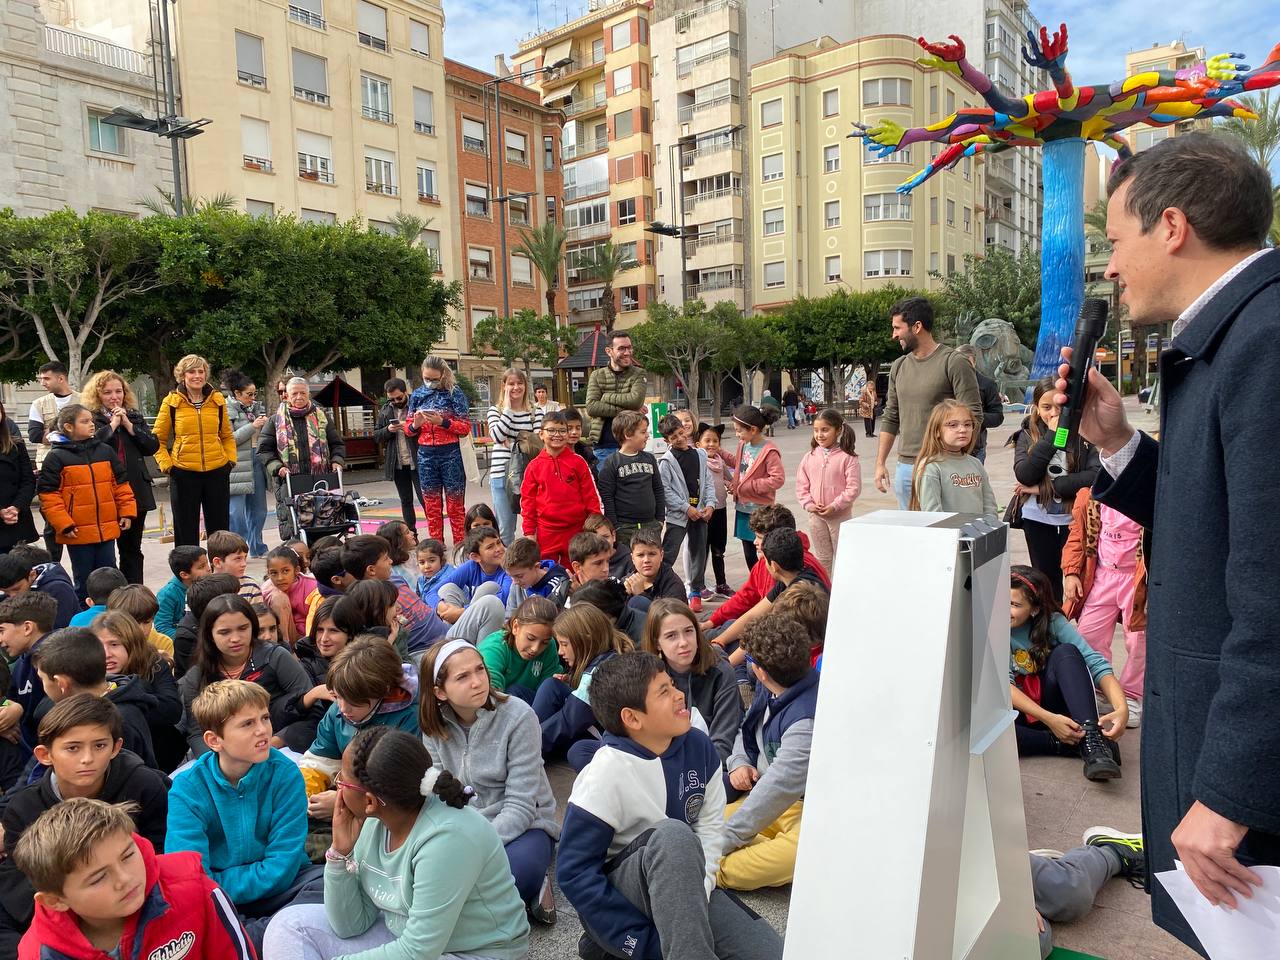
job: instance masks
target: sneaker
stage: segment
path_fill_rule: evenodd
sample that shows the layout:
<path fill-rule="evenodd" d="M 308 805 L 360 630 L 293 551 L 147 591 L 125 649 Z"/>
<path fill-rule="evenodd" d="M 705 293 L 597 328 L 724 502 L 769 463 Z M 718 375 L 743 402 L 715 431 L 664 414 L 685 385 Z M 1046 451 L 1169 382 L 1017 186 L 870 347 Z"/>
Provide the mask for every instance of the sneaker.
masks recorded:
<path fill-rule="evenodd" d="M 551 876 L 549 872 L 544 881 L 538 899 L 535 903 L 531 904 L 529 908 L 529 913 L 532 919 L 541 924 L 548 925 L 556 924 L 557 914 L 554 898 Z"/>
<path fill-rule="evenodd" d="M 1102 732 L 1096 720 L 1088 720 L 1081 724 L 1084 734 L 1079 746 L 1083 762 L 1084 777 L 1092 781 L 1100 781 L 1122 778 L 1122 772 L 1108 741 Z"/>
<path fill-rule="evenodd" d="M 736 592 L 733 588 L 726 584 L 717 584 L 715 588 L 715 593 L 721 597 L 727 599 L 732 597 Z"/>
<path fill-rule="evenodd" d="M 1142 711 L 1142 701 L 1135 699 L 1126 697 L 1126 703 L 1128 707 L 1128 717 L 1127 728 L 1131 729 L 1139 727 L 1141 721 Z"/>
<path fill-rule="evenodd" d="M 585 930 L 580 936 L 578 943 L 578 956 L 583 960 L 612 960 L 611 955 L 592 938 Z"/>
<path fill-rule="evenodd" d="M 700 594 L 693 594 L 688 599 L 688 604 L 691 610 L 696 613 L 700 613 L 702 609 L 702 600 Z"/>
<path fill-rule="evenodd" d="M 702 589 L 699 594 L 699 595 L 702 600 L 707 601 L 712 599 L 716 596 L 716 592 L 707 588 Z"/>
<path fill-rule="evenodd" d="M 1081 838 L 1084 845 L 1099 847 L 1112 850 L 1119 858 L 1121 865 L 1119 876 L 1128 879 L 1144 879 L 1146 870 L 1145 849 L 1142 835 L 1138 833 L 1125 833 L 1106 826 L 1095 826 L 1085 831 Z"/>

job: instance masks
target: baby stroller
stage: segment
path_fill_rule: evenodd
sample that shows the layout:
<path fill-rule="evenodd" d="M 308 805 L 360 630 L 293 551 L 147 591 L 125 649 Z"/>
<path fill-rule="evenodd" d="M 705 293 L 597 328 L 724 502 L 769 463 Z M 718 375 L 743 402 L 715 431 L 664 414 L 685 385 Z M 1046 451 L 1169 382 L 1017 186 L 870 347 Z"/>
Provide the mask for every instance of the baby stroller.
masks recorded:
<path fill-rule="evenodd" d="M 306 475 L 299 478 L 287 473 L 282 484 L 277 487 L 277 517 L 280 536 L 285 542 L 298 536 L 309 545 L 327 535 L 344 535 L 360 531 L 360 514 L 356 494 L 343 490 L 342 473 L 339 469 L 332 472 Z"/>

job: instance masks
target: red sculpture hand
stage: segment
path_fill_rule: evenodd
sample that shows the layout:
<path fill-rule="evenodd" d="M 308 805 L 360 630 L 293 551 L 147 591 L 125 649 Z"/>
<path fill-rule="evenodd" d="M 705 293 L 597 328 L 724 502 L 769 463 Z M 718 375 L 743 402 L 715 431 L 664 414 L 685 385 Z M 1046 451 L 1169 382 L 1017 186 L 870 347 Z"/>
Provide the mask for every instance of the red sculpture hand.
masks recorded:
<path fill-rule="evenodd" d="M 965 58 L 966 48 L 962 39 L 956 35 L 950 35 L 951 43 L 933 43 L 920 36 L 917 40 L 918 44 L 925 50 L 945 62 L 955 63 Z"/>
<path fill-rule="evenodd" d="M 1068 46 L 1067 27 L 1064 22 L 1050 40 L 1047 28 L 1042 26 L 1040 31 L 1041 39 L 1041 46 L 1045 56 L 1050 60 L 1058 60 L 1066 55 Z"/>

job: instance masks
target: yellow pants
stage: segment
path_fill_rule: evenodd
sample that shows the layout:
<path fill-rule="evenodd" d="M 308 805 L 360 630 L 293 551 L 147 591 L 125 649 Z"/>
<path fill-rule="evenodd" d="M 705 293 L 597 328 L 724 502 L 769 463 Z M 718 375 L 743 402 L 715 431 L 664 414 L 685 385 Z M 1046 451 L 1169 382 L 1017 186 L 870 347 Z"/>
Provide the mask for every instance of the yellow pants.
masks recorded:
<path fill-rule="evenodd" d="M 718 885 L 727 889 L 748 890 L 789 884 L 793 878 L 800 829 L 803 801 L 797 801 L 746 845 L 722 857 L 717 878 Z M 739 800 L 726 806 L 725 816 L 726 822 L 744 802 Z"/>

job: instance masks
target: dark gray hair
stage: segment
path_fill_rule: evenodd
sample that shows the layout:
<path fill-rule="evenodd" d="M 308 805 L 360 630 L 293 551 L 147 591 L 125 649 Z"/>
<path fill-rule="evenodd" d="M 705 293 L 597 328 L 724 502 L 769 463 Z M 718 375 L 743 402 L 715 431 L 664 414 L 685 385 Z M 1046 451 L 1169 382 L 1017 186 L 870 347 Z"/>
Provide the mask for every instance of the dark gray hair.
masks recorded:
<path fill-rule="evenodd" d="M 1265 244 L 1273 216 L 1273 196 L 1269 174 L 1239 145 L 1224 135 L 1193 133 L 1168 138 L 1116 165 L 1106 188 L 1111 196 L 1125 183 L 1130 183 L 1124 209 L 1140 220 L 1142 233 L 1149 232 L 1168 208 L 1182 211 L 1197 234 L 1210 248 L 1221 250 L 1259 249 Z"/>

